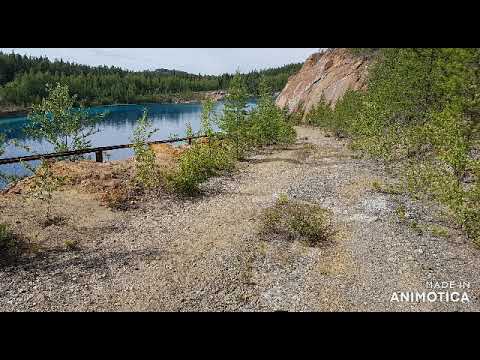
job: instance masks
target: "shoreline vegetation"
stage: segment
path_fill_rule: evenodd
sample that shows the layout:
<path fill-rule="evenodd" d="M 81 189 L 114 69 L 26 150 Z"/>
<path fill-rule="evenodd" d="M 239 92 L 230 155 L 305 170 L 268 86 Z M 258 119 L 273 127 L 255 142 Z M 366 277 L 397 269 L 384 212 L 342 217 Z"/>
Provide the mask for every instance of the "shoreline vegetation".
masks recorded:
<path fill-rule="evenodd" d="M 127 103 L 94 103 L 86 105 L 89 107 L 103 106 L 108 107 L 123 106 L 157 104 L 198 104 L 207 99 L 211 99 L 214 101 L 220 101 L 224 99 L 227 94 L 226 90 L 216 90 L 214 91 L 207 91 L 194 94 L 189 98 L 172 96 L 163 98 L 158 98 L 158 101 L 133 102 Z M 21 117 L 26 116 L 32 111 L 32 106 L 25 107 L 23 106 L 6 106 L 2 107 L 0 104 L 0 121 L 5 118 Z"/>
<path fill-rule="evenodd" d="M 23 56 L 15 53 L 7 54 L 0 52 L 0 117 L 23 115 L 30 110 L 32 104 L 38 104 L 47 96 L 46 85 L 59 83 L 68 86 L 70 93 L 76 94 L 75 105 L 85 107 L 115 104 L 174 103 L 188 103 L 205 100 L 209 96 L 217 99 L 225 96 L 225 92 L 236 74 L 207 75 L 186 73 L 182 71 L 163 69 L 144 71 L 130 71 L 115 67 L 82 65 L 61 60 L 51 61 L 46 58 Z M 247 93 L 254 97 L 260 96 L 260 80 L 267 83 L 273 93 L 281 91 L 290 77 L 299 70 L 302 64 L 296 63 L 279 67 L 238 74 L 244 81 Z"/>
<path fill-rule="evenodd" d="M 102 200 L 104 204 L 113 209 L 122 209 L 137 201 L 139 196 L 145 193 L 164 191 L 182 197 L 193 197 L 202 193 L 200 186 L 210 178 L 232 172 L 237 166 L 239 161 L 263 147 L 273 145 L 281 146 L 293 143 L 296 137 L 296 133 L 292 123 L 288 121 L 286 114 L 275 105 L 268 83 L 262 82 L 258 105 L 253 111 L 247 111 L 249 95 L 243 79 L 238 73 L 233 79 L 225 100 L 225 106 L 222 116 L 213 112 L 214 99 L 208 98 L 202 102 L 201 129 L 195 133 L 187 123 L 187 136 L 203 135 L 209 137 L 205 139 L 195 140 L 191 144 L 179 149 L 175 149 L 169 146 L 152 146 L 147 143 L 156 131 L 147 117 L 146 110 L 139 120 L 132 137 L 134 155 L 132 159 L 117 163 L 125 167 L 121 171 L 120 181 L 113 184 Z M 70 95 L 68 86 L 57 83 L 56 86 L 47 86 L 48 96 L 33 106 L 30 121 L 25 130 L 33 138 L 42 138 L 53 146 L 55 152 L 60 152 L 85 149 L 90 146 L 90 137 L 98 131 L 95 127 L 96 123 L 101 120 L 102 115 L 92 115 L 85 111 L 74 111 L 75 97 Z M 45 216 L 40 220 L 47 227 L 60 221 L 52 204 L 54 193 L 61 192 L 64 185 L 75 184 L 72 167 L 81 166 L 84 162 L 82 157 L 72 157 L 68 159 L 52 160 L 43 160 L 36 169 L 24 164 L 34 175 L 14 182 L 2 194 L 17 194 L 24 193 L 26 197 L 45 209 Z M 157 156 L 158 149 L 173 156 L 166 162 Z M 98 164 L 88 161 L 89 170 L 99 166 L 107 167 L 112 164 Z M 214 132 L 213 128 L 215 124 L 220 126 L 220 132 Z M 79 179 L 85 176 L 85 168 L 81 173 Z M 107 179 L 99 177 L 100 183 Z M 102 174 L 96 172 L 95 179 Z M 61 168 L 68 170 L 62 173 Z M 68 249 L 72 246 L 65 244 Z"/>

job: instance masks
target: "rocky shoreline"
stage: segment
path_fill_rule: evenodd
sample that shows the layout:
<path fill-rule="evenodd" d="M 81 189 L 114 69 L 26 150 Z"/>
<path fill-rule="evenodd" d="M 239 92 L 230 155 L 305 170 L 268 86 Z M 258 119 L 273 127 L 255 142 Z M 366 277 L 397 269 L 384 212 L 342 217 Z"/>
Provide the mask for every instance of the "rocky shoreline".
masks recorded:
<path fill-rule="evenodd" d="M 5 118 L 16 117 L 25 116 L 30 112 L 31 108 L 22 107 L 22 108 L 13 108 L 0 109 L 0 120 L 1 118 Z"/>

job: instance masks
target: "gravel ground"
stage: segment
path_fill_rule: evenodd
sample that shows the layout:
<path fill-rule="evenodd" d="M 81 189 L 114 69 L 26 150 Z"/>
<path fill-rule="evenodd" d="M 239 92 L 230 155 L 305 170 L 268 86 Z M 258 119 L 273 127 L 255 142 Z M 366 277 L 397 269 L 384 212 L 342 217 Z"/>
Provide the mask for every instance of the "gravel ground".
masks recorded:
<path fill-rule="evenodd" d="M 371 185 L 373 181 L 389 181 L 384 169 L 373 161 L 354 159 L 344 143 L 325 136 L 317 129 L 298 127 L 299 141 L 288 148 L 265 151 L 241 163 L 237 172 L 231 176 L 212 179 L 204 187 L 205 195 L 193 201 L 164 196 L 146 201 L 136 209 L 103 217 L 109 231 L 83 242 L 79 252 L 59 251 L 0 269 L 0 310 L 7 311 L 318 311 L 479 311 L 480 258 L 478 251 L 460 234 L 451 228 L 449 238 L 436 237 L 426 230 L 421 235 L 412 224 L 429 225 L 441 222 L 433 205 L 415 202 L 404 196 L 377 192 Z M 287 194 L 289 198 L 315 203 L 332 210 L 337 233 L 332 243 L 319 247 L 311 247 L 299 242 L 287 242 L 280 239 L 261 241 L 258 235 L 261 210 L 273 205 L 279 194 Z M 427 286 L 429 281 L 469 282 L 470 288 L 466 289 L 470 303 L 454 302 L 390 302 L 392 293 L 400 291 L 432 291 Z M 400 204 L 405 210 L 404 217 L 397 215 Z"/>

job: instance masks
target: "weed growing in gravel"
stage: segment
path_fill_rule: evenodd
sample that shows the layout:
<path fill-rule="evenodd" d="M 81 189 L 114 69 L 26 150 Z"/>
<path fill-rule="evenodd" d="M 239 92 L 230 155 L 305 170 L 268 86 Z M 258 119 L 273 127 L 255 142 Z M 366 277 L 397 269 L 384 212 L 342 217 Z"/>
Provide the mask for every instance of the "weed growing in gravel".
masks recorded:
<path fill-rule="evenodd" d="M 78 240 L 66 240 L 65 239 L 64 244 L 67 250 L 72 251 L 77 250 L 78 248 Z"/>
<path fill-rule="evenodd" d="M 416 221 L 414 220 L 410 222 L 410 228 L 416 232 L 418 236 L 419 235 L 422 235 L 424 232 L 424 227 Z"/>
<path fill-rule="evenodd" d="M 446 238 L 450 237 L 450 233 L 447 228 L 437 225 L 431 225 L 428 229 L 432 236 L 433 235 L 435 237 L 441 237 Z"/>
<path fill-rule="evenodd" d="M 384 191 L 383 190 L 383 184 L 382 184 L 378 181 L 373 181 L 372 183 L 372 187 L 375 191 L 380 192 Z"/>
<path fill-rule="evenodd" d="M 10 252 L 15 245 L 15 237 L 6 224 L 0 224 L 0 254 L 2 254 Z"/>
<path fill-rule="evenodd" d="M 279 235 L 289 240 L 299 240 L 307 242 L 309 246 L 318 246 L 330 240 L 334 233 L 329 212 L 328 210 L 324 209 L 317 205 L 298 202 L 294 202 L 283 199 L 279 199 L 274 206 L 265 210 L 262 215 L 262 225 L 261 234 L 264 238 L 269 235 Z"/>
<path fill-rule="evenodd" d="M 289 200 L 287 195 L 285 194 L 280 194 L 277 200 L 277 204 L 281 205 L 285 205 L 288 203 L 288 199 Z"/>
<path fill-rule="evenodd" d="M 192 196 L 199 193 L 199 185 L 211 177 L 219 174 L 222 172 L 233 170 L 238 152 L 238 148 L 236 144 L 229 139 L 221 139 L 214 134 L 212 128 L 212 121 L 214 105 L 212 100 L 207 100 L 202 103 L 203 107 L 201 118 L 201 128 L 198 134 L 194 134 L 190 125 L 187 129 L 187 136 L 200 135 L 207 135 L 209 139 L 201 139 L 193 140 L 192 146 L 180 156 L 177 168 L 164 176 L 168 188 L 183 195 Z"/>
<path fill-rule="evenodd" d="M 402 194 L 402 191 L 399 186 L 388 184 L 383 183 L 382 181 L 374 180 L 371 185 L 373 190 L 379 193 L 387 194 L 396 195 Z"/>
<path fill-rule="evenodd" d="M 407 214 L 406 209 L 404 205 L 399 205 L 395 210 L 395 212 L 398 218 L 401 222 L 405 221 L 407 218 Z"/>

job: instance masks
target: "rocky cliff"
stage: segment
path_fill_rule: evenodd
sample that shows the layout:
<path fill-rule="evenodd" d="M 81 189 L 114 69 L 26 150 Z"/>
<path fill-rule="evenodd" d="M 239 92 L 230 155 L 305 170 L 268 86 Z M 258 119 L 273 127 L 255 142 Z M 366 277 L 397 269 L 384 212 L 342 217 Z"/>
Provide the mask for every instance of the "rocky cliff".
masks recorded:
<path fill-rule="evenodd" d="M 307 60 L 299 72 L 289 78 L 287 84 L 276 100 L 276 104 L 282 108 L 288 108 L 289 113 L 302 110 L 306 113 L 311 110 L 314 106 L 320 102 L 322 98 L 333 107 L 338 100 L 343 96 L 348 89 L 358 90 L 366 88 L 367 69 L 370 61 L 366 58 L 353 56 L 346 48 L 336 48 L 313 54 Z"/>

